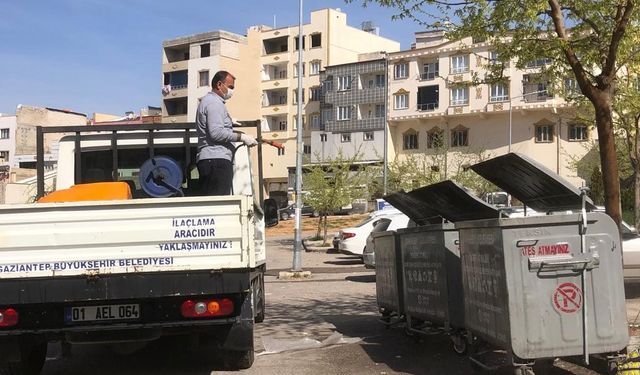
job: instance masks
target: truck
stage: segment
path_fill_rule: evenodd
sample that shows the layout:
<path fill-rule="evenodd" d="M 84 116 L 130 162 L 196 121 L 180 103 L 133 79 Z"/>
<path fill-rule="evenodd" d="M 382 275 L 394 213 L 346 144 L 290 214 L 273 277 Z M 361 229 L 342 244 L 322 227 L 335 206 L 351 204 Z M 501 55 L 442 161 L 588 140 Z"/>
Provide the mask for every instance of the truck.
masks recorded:
<path fill-rule="evenodd" d="M 0 374 L 38 374 L 44 365 L 48 343 L 57 342 L 66 354 L 76 345 L 99 343 L 111 344 L 120 351 L 133 351 L 162 336 L 181 335 L 214 343 L 229 369 L 249 368 L 254 360 L 254 325 L 265 319 L 264 277 L 266 266 L 265 226 L 278 224 L 277 203 L 254 192 L 254 186 L 262 186 L 261 145 L 252 149 L 235 144 L 233 194 L 226 196 L 201 196 L 198 184 L 198 173 L 195 162 L 197 143 L 194 123 L 162 124 L 37 127 L 36 164 L 38 179 L 37 203 L 0 207 Z M 59 201 L 44 203 L 46 196 L 87 184 L 115 183 L 127 184 L 131 195 L 123 199 Z M 61 133 L 54 193 L 44 191 L 44 140 L 50 133 Z M 254 184 L 255 151 L 257 151 L 259 185 Z M 260 137 L 259 123 L 251 122 L 247 126 L 256 128 Z"/>

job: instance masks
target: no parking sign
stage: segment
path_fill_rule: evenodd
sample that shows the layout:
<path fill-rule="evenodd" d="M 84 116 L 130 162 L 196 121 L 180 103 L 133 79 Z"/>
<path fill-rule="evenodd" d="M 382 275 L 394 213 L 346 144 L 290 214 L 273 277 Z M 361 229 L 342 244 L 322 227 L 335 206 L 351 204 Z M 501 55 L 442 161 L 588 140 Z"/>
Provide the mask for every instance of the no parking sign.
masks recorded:
<path fill-rule="evenodd" d="M 561 313 L 573 313 L 581 309 L 583 300 L 581 290 L 575 283 L 567 282 L 559 285 L 555 290 L 552 298 L 555 310 Z"/>

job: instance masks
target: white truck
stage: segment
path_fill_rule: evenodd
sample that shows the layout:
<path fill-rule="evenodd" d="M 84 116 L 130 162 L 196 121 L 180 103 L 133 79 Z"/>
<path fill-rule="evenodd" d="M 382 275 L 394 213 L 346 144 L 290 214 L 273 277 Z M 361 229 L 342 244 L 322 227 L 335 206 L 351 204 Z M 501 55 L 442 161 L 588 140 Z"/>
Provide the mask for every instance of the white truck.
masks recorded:
<path fill-rule="evenodd" d="M 0 374 L 38 374 L 44 363 L 48 342 L 59 341 L 66 350 L 77 344 L 113 343 L 122 351 L 166 335 L 206 336 L 218 343 L 227 368 L 249 368 L 254 360 L 253 333 L 254 323 L 264 320 L 265 225 L 277 225 L 277 208 L 273 200 L 265 200 L 263 208 L 254 195 L 250 149 L 236 145 L 232 196 L 199 196 L 197 171 L 195 167 L 196 139 L 193 124 L 148 124 L 128 126 L 39 127 L 37 133 L 37 167 L 39 176 L 43 175 L 44 136 L 49 133 L 66 133 L 60 141 L 56 190 L 65 189 L 77 184 L 102 181 L 128 181 L 134 199 L 31 204 L 0 207 Z M 162 168 L 140 171 L 143 162 L 163 157 L 175 160 L 184 176 L 176 187 L 165 186 L 174 172 Z M 169 190 L 168 197 L 153 197 L 164 187 Z M 44 184 L 39 184 L 38 197 L 43 195 Z"/>

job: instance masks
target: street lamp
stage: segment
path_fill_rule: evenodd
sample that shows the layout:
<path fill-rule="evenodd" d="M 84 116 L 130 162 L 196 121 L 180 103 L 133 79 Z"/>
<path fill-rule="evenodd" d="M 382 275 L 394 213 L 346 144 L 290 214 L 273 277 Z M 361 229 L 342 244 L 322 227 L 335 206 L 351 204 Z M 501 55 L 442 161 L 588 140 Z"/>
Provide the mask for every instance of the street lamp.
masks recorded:
<path fill-rule="evenodd" d="M 512 97 L 511 95 L 509 98 L 509 132 L 508 153 L 512 152 L 511 151 L 512 139 L 512 107 L 513 109 L 512 103 L 512 99 L 518 98 L 522 98 L 531 95 L 536 95 L 544 93 L 546 94 L 548 90 L 544 89 L 546 90 L 537 91 L 524 94 Z"/>

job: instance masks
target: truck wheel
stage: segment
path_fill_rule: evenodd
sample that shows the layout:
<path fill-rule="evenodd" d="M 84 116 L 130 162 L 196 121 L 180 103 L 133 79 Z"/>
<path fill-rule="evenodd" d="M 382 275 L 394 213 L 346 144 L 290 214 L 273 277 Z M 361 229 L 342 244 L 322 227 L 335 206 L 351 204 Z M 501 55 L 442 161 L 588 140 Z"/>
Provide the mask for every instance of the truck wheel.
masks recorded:
<path fill-rule="evenodd" d="M 0 375 L 36 375 L 40 373 L 45 363 L 47 350 L 47 342 L 40 343 L 36 343 L 23 353 L 23 357 L 20 362 L 15 362 L 5 363 L 0 365 Z"/>
<path fill-rule="evenodd" d="M 246 369 L 250 368 L 253 364 L 254 360 L 254 350 L 252 349 L 250 350 L 242 351 L 238 351 L 226 350 L 224 353 L 224 367 L 229 370 L 239 370 Z"/>
<path fill-rule="evenodd" d="M 252 290 L 254 294 L 253 298 L 255 302 L 254 310 L 256 313 L 254 319 L 255 323 L 262 323 L 265 318 L 265 300 L 264 279 L 264 275 L 261 275 L 255 279 L 252 286 Z"/>

